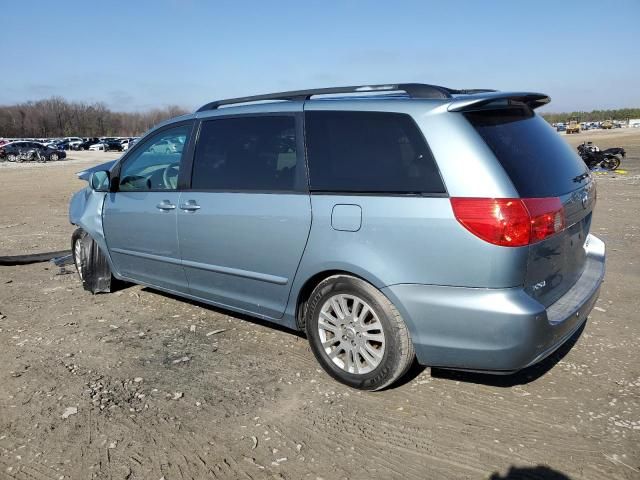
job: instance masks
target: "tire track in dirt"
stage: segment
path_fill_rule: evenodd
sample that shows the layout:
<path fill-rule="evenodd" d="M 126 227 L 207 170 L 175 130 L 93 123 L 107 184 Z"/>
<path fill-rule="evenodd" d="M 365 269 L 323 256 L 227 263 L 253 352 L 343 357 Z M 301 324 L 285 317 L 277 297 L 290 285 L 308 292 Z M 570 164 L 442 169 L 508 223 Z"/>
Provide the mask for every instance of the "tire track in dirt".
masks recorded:
<path fill-rule="evenodd" d="M 153 476 L 170 478 L 195 479 L 208 477 L 219 478 L 252 478 L 243 464 L 238 462 L 232 454 L 219 442 L 213 441 L 213 437 L 206 438 L 194 435 L 187 435 L 180 423 L 174 424 L 162 416 L 147 415 L 142 418 L 128 417 L 123 414 L 117 414 L 112 417 L 105 416 L 98 421 L 97 432 L 107 438 L 118 438 L 116 447 L 104 447 L 99 444 L 89 445 L 90 449 L 98 451 L 102 449 L 107 452 L 107 465 L 116 464 L 133 478 L 149 478 Z M 211 451 L 202 446 L 214 447 Z"/>

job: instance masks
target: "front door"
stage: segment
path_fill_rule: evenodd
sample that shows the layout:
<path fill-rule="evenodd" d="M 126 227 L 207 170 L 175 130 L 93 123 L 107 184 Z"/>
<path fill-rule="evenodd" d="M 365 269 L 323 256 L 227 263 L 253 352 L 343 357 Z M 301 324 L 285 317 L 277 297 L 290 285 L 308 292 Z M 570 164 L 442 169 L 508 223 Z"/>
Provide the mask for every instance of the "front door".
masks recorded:
<path fill-rule="evenodd" d="M 291 113 L 203 120 L 194 157 L 191 188 L 182 193 L 178 210 L 178 225 L 180 249 L 190 288 L 191 294 L 223 306 L 272 318 L 280 318 L 285 309 L 292 282 L 306 244 L 311 224 L 310 200 L 305 187 L 305 173 L 300 134 L 296 134 L 296 116 Z"/>
<path fill-rule="evenodd" d="M 178 292 L 188 293 L 187 283 L 179 252 L 176 224 L 180 193 L 178 189 L 178 178 L 185 148 L 189 141 L 192 123 L 186 123 L 161 130 L 135 147 L 114 173 L 114 181 L 118 183 L 116 190 L 107 195 L 103 211 L 103 223 L 106 241 L 114 266 L 120 275 L 134 281 Z"/>

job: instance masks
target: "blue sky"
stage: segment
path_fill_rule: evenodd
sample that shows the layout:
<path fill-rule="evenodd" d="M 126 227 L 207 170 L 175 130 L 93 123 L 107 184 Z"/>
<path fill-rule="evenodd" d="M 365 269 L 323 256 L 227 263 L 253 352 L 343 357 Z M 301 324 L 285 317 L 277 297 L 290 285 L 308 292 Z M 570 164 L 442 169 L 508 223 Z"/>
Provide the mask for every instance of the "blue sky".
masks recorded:
<path fill-rule="evenodd" d="M 58 95 L 74 100 L 105 102 L 111 109 L 129 111 L 173 104 L 194 108 L 213 99 L 293 89 L 369 83 L 422 82 L 461 88 L 487 88 L 542 91 L 553 96 L 547 111 L 626 107 L 640 107 L 640 0 L 472 1 L 281 1 L 113 0 L 108 2 L 7 0 L 0 2 L 3 24 L 0 34 L 0 52 L 4 71 L 0 78 L 0 105 Z"/>

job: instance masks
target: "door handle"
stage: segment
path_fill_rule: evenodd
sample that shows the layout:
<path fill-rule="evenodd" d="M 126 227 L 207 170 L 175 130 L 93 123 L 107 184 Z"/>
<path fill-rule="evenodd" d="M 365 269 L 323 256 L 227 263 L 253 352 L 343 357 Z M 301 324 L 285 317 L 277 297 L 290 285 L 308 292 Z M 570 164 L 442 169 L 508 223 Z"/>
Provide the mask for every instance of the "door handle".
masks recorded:
<path fill-rule="evenodd" d="M 163 211 L 167 211 L 174 210 L 177 206 L 171 203 L 171 202 L 167 200 L 163 200 L 163 201 L 156 205 L 156 208 Z"/>
<path fill-rule="evenodd" d="M 190 212 L 194 212 L 200 209 L 201 207 L 194 200 L 190 200 L 185 203 L 180 204 L 180 209 Z"/>

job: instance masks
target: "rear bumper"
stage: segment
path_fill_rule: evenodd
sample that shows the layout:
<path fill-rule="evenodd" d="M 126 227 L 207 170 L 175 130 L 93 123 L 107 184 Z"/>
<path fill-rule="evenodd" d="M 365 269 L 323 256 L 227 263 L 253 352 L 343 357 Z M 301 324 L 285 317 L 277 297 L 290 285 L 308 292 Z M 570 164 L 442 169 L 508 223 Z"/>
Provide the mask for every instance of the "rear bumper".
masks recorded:
<path fill-rule="evenodd" d="M 402 284 L 386 287 L 383 291 L 397 307 L 409 327 L 419 363 L 432 366 L 503 373 L 516 371 L 539 362 L 566 342 L 585 322 L 597 299 L 605 271 L 605 247 L 603 242 L 590 234 L 585 245 L 587 256 L 585 268 L 580 278 L 566 294 L 547 308 L 526 294 L 522 288 L 488 289 L 409 284 Z"/>

